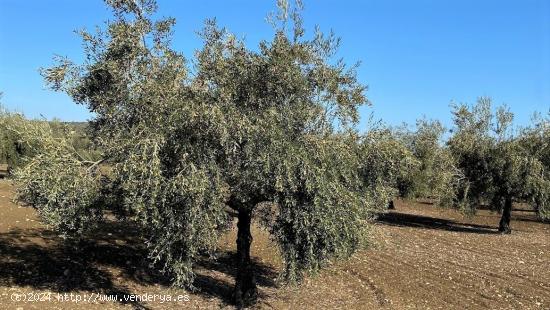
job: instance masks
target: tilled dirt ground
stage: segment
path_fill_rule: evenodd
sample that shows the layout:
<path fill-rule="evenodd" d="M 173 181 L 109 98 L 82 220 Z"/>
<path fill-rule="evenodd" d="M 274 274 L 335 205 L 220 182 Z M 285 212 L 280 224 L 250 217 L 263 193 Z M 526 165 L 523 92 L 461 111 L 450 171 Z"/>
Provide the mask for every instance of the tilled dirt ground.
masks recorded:
<path fill-rule="evenodd" d="M 270 243 L 266 233 L 258 228 L 254 228 L 253 250 L 260 289 L 260 298 L 255 308 L 264 309 L 550 309 L 550 225 L 538 221 L 533 213 L 519 209 L 513 212 L 513 235 L 499 235 L 496 230 L 500 215 L 482 209 L 474 218 L 467 218 L 453 210 L 442 210 L 425 203 L 400 202 L 396 202 L 396 209 L 380 218 L 373 227 L 373 243 L 369 249 L 358 253 L 348 260 L 332 264 L 318 274 L 307 278 L 297 287 L 279 286 L 277 280 L 277 273 L 281 263 L 275 247 Z M 143 243 L 132 235 L 132 228 L 111 223 L 104 226 L 85 242 L 76 246 L 67 245 L 38 221 L 34 210 L 12 204 L 13 188 L 8 181 L 0 180 L 0 309 L 187 309 L 205 309 L 232 308 L 230 301 L 235 272 L 233 266 L 235 232 L 223 238 L 219 258 L 200 263 L 196 283 L 197 291 L 193 292 L 170 288 L 166 279 L 147 268 Z M 117 296 L 118 301 L 97 301 L 107 297 Z M 135 300 L 123 300 L 134 293 Z M 85 298 L 94 298 L 96 302 L 80 300 Z M 168 297 L 181 301 L 167 301 Z"/>

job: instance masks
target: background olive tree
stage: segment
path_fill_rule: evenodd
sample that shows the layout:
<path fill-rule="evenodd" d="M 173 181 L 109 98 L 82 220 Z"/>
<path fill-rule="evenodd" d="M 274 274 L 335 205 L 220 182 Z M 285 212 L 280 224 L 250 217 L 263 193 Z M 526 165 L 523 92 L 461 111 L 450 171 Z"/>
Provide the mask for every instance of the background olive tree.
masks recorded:
<path fill-rule="evenodd" d="M 0 113 L 0 134 L 1 140 L 0 151 L 1 157 L 0 162 L 7 162 L 14 172 L 14 179 L 19 185 L 16 197 L 31 206 L 37 206 L 38 213 L 44 221 L 66 236 L 72 233 L 81 232 L 90 225 L 96 223 L 93 219 L 99 216 L 99 209 L 88 207 L 94 204 L 99 197 L 100 182 L 97 163 L 92 160 L 96 153 L 84 147 L 87 143 L 82 143 L 82 136 L 71 126 L 56 121 L 36 120 L 27 119 L 21 113 L 15 113 L 2 109 Z"/>
<path fill-rule="evenodd" d="M 407 177 L 408 182 L 403 183 L 402 196 L 410 198 L 429 198 L 437 205 L 445 207 L 452 206 L 459 181 L 462 176 L 460 171 L 456 166 L 449 150 L 444 144 L 446 129 L 438 120 L 428 120 L 424 118 L 417 120 L 414 130 L 409 129 L 407 125 L 402 126 L 396 129 L 396 136 L 406 147 L 418 163 L 417 165 L 408 170 Z"/>
<path fill-rule="evenodd" d="M 408 197 L 412 187 L 415 182 L 414 178 L 416 173 L 420 168 L 420 162 L 393 129 L 380 126 L 369 129 L 363 136 L 360 142 L 359 149 L 361 161 L 360 172 L 365 183 L 365 187 L 370 195 L 377 201 L 376 205 L 381 207 L 386 206 L 390 209 L 394 209 L 393 197 Z M 378 212 L 383 212 L 383 209 L 379 209 Z"/>
<path fill-rule="evenodd" d="M 367 102 L 364 94 L 366 87 L 357 81 L 355 67 L 333 59 L 340 40 L 317 30 L 307 39 L 300 15 L 301 2 L 278 1 L 280 11 L 271 18 L 275 33 L 271 40 L 262 41 L 256 50 L 249 49 L 242 41 L 210 20 L 200 33 L 205 45 L 189 60 L 169 46 L 175 19 L 152 20 L 157 4 L 152 0 L 106 0 L 116 17 L 95 33 L 81 31 L 86 61 L 80 65 L 59 57 L 55 66 L 43 70 L 44 78 L 54 90 L 66 92 L 77 103 L 86 106 L 94 116 L 90 123 L 95 148 L 102 150 L 102 161 L 112 167 L 112 173 L 102 177 L 97 171 L 97 163 L 82 163 L 74 152 L 49 151 L 33 158 L 18 175 L 20 200 L 30 203 L 43 213 L 53 226 L 65 233 L 80 233 L 102 219 L 102 209 L 119 208 L 140 227 L 156 266 L 170 275 L 175 285 L 193 286 L 193 263 L 202 256 L 214 253 L 220 236 L 232 221 L 229 214 L 237 213 L 237 275 L 234 295 L 235 301 L 240 307 L 255 298 L 256 287 L 250 255 L 252 214 L 258 204 L 268 202 L 274 206 L 268 228 L 283 257 L 284 265 L 283 278 L 289 281 L 299 280 L 304 272 L 314 272 L 330 259 L 347 257 L 364 244 L 368 220 L 379 207 L 372 191 L 368 191 L 361 171 L 369 171 L 358 155 L 357 108 Z M 58 164 L 67 167 L 61 174 L 52 177 L 49 169 L 56 169 Z"/>
<path fill-rule="evenodd" d="M 4 107 L 0 106 L 0 163 L 12 166 L 18 166 L 22 158 L 26 152 L 24 145 L 21 144 L 17 133 L 10 129 L 13 125 L 22 120 L 22 116 L 7 111 Z"/>
<path fill-rule="evenodd" d="M 25 165 L 25 160 L 43 152 L 46 146 L 57 141 L 64 141 L 75 153 L 80 160 L 89 161 L 98 156 L 100 152 L 93 149 L 91 142 L 87 134 L 87 126 L 82 123 L 64 123 L 57 120 L 49 121 L 42 119 L 28 119 L 21 113 L 13 112 L 3 107 L 0 102 L 0 163 L 9 165 L 13 169 Z"/>
<path fill-rule="evenodd" d="M 534 157 L 533 162 L 533 169 L 535 173 L 529 177 L 528 184 L 532 193 L 530 199 L 532 204 L 540 218 L 545 219 L 550 219 L 550 128 L 550 112 L 549 110 L 545 117 L 541 114 L 535 114 L 530 125 L 522 129 L 518 142 L 521 146 L 529 155 Z"/>
<path fill-rule="evenodd" d="M 11 167 L 16 167 L 22 164 L 24 157 L 31 156 L 36 153 L 37 147 L 36 143 L 41 143 L 34 139 L 27 141 L 24 136 L 27 132 L 23 129 L 30 128 L 38 128 L 43 124 L 39 122 L 32 123 L 25 118 L 23 114 L 10 111 L 7 109 L 0 103 L 0 163 L 7 164 Z M 2 93 L 0 93 L 0 98 L 1 100 Z"/>
<path fill-rule="evenodd" d="M 513 201 L 530 203 L 537 211 L 539 215 L 544 218 L 548 216 L 549 194 L 550 190 L 547 165 L 545 161 L 548 149 L 545 139 L 545 126 L 535 127 L 525 134 L 512 127 L 513 115 L 505 106 L 498 107 L 493 113 L 491 99 L 481 97 L 473 107 L 465 104 L 454 105 L 453 110 L 455 129 L 448 143 L 457 165 L 465 175 L 457 196 L 463 198 L 461 203 L 473 211 L 483 203 L 488 203 L 491 208 L 502 212 L 502 216 L 499 226 L 499 231 L 506 233 L 511 233 L 510 222 Z"/>

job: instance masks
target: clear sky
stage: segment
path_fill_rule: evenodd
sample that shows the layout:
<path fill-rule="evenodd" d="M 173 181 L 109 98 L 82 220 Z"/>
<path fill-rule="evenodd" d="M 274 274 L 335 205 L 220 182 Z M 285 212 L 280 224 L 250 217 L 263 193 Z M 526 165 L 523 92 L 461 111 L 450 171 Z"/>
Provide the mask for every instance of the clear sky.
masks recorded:
<path fill-rule="evenodd" d="M 304 0 L 305 6 L 304 16 L 307 28 L 311 31 L 316 23 L 325 31 L 332 29 L 343 39 L 339 55 L 349 63 L 362 62 L 359 72 L 359 79 L 370 86 L 367 95 L 374 105 L 361 110 L 363 128 L 370 113 L 393 126 L 404 122 L 414 123 L 415 119 L 423 116 L 440 119 L 446 124 L 450 123 L 449 105 L 451 101 L 473 103 L 478 96 L 491 96 L 496 103 L 507 103 L 516 114 L 518 124 L 527 124 L 532 112 L 550 110 L 550 0 L 358 0 L 323 1 Z M 65 95 L 46 90 L 38 72 L 38 68 L 50 66 L 52 54 L 59 54 L 77 60 L 82 58 L 81 42 L 73 31 L 84 27 L 90 29 L 111 17 L 102 0 L 0 0 L 0 91 L 4 91 L 3 104 L 33 117 L 43 116 L 79 121 L 91 117 L 84 108 L 76 105 Z M 160 16 L 173 16 L 176 20 L 174 47 L 189 56 L 201 44 L 194 32 L 201 28 L 204 19 L 216 17 L 219 23 L 239 36 L 244 36 L 250 47 L 255 47 L 260 39 L 271 39 L 272 29 L 265 21 L 266 14 L 274 9 L 276 0 L 222 0 L 180 1 L 158 0 Z"/>

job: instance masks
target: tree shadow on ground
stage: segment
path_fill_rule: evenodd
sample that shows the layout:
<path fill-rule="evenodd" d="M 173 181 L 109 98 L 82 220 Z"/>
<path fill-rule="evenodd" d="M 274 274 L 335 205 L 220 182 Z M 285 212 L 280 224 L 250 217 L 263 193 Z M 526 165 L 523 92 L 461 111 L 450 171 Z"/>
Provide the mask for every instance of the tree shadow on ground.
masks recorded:
<path fill-rule="evenodd" d="M 418 199 L 414 200 L 415 203 L 423 205 L 433 205 L 435 204 L 433 200 L 423 199 Z"/>
<path fill-rule="evenodd" d="M 82 292 L 121 296 L 135 293 L 125 284 L 137 283 L 141 285 L 155 285 L 170 286 L 169 278 L 150 268 L 144 241 L 138 238 L 136 228 L 116 222 L 109 222 L 101 226 L 89 237 L 79 243 L 71 243 L 63 240 L 51 231 L 40 229 L 13 230 L 0 234 L 0 286 L 9 287 L 27 287 L 61 293 Z M 198 273 L 194 284 L 197 289 L 194 293 L 209 298 L 218 298 L 224 303 L 231 305 L 233 282 L 236 272 L 234 268 L 235 252 L 225 251 L 217 254 L 215 259 L 206 257 L 197 264 Z M 269 266 L 255 262 L 258 286 L 275 287 L 276 271 Z M 124 301 L 119 299 L 120 303 L 130 305 L 137 309 L 149 309 L 146 305 L 137 301 Z M 214 273 L 221 273 L 222 277 L 211 275 Z M 230 278 L 230 282 L 219 278 Z"/>
<path fill-rule="evenodd" d="M 122 296 L 132 294 L 127 286 L 114 283 L 114 276 L 109 269 L 113 267 L 120 272 L 119 278 L 130 279 L 147 283 L 162 283 L 162 278 L 143 265 L 143 250 L 138 247 L 114 239 L 110 242 L 106 242 L 100 238 L 96 239 L 87 239 L 77 243 L 65 241 L 58 237 L 53 232 L 37 229 L 13 230 L 7 233 L 0 234 L 0 285 L 7 287 L 28 287 L 60 293 L 83 292 L 118 296 L 118 301 L 122 304 L 129 304 L 138 309 L 149 309 L 143 304 L 136 301 L 125 301 Z"/>
<path fill-rule="evenodd" d="M 499 233 L 496 228 L 490 226 L 457 222 L 452 220 L 438 218 L 426 216 L 397 212 L 389 212 L 378 217 L 378 222 L 392 226 L 421 228 L 430 229 L 435 229 L 458 232 L 484 234 L 497 234 Z"/>
<path fill-rule="evenodd" d="M 534 214 L 529 215 L 525 215 L 523 214 L 521 215 L 512 215 L 512 219 L 513 221 L 530 222 L 545 224 L 550 224 L 550 220 L 545 220 L 540 218 Z"/>

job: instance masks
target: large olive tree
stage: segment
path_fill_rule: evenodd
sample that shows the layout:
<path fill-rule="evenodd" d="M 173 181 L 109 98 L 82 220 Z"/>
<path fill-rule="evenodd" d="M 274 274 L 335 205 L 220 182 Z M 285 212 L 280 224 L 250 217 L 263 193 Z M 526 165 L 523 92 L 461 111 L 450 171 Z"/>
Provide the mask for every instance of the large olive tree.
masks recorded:
<path fill-rule="evenodd" d="M 42 72 L 53 89 L 66 92 L 79 104 L 86 106 L 92 113 L 91 125 L 96 146 L 104 151 L 103 161 L 113 168 L 107 179 L 97 176 L 97 164 L 76 162 L 68 155 L 51 154 L 38 157 L 20 173 L 21 198 L 55 215 L 47 219 L 65 223 L 54 227 L 79 232 L 101 218 L 96 211 L 105 208 L 120 208 L 139 224 L 149 247 L 151 258 L 173 278 L 174 284 L 193 286 L 193 263 L 201 256 L 215 251 L 219 237 L 232 219 L 227 215 L 235 212 L 237 219 L 237 274 L 234 298 L 239 306 L 255 298 L 256 288 L 250 254 L 252 217 L 256 206 L 269 201 L 273 220 L 267 223 L 274 241 L 279 245 L 284 261 L 284 278 L 290 281 L 299 279 L 303 271 L 315 271 L 329 259 L 349 256 L 363 243 L 369 211 L 376 208 L 372 195 L 366 194 L 364 180 L 360 177 L 355 126 L 358 120 L 357 108 L 367 102 L 364 93 L 366 88 L 357 81 L 355 67 L 348 67 L 341 61 L 332 61 L 339 41 L 316 30 L 311 39 L 306 38 L 299 13 L 300 1 L 293 5 L 279 0 L 279 13 L 272 18 L 275 34 L 271 41 L 262 41 L 257 49 L 248 49 L 243 41 L 208 20 L 201 34 L 204 45 L 189 62 L 169 45 L 175 19 L 151 20 L 157 6 L 153 0 L 106 0 L 116 17 L 96 33 L 81 31 L 86 61 L 80 65 L 59 57 L 56 65 Z M 67 167 L 58 179 L 46 175 L 40 159 Z M 41 191 L 55 191 L 57 196 L 41 195 L 41 199 L 33 199 L 33 186 L 48 177 L 49 187 L 40 187 Z M 83 212 L 61 212 L 75 207 Z"/>
<path fill-rule="evenodd" d="M 548 147 L 540 149 L 533 147 L 529 148 L 521 132 L 516 130 L 512 127 L 513 115 L 506 107 L 498 107 L 494 113 L 490 98 L 480 98 L 476 104 L 472 106 L 462 104 L 454 106 L 454 132 L 448 143 L 457 165 L 464 174 L 464 179 L 457 195 L 465 206 L 473 210 L 483 203 L 488 202 L 492 208 L 502 212 L 502 216 L 499 226 L 499 231 L 506 233 L 511 233 L 510 222 L 513 201 L 524 201 L 530 203 L 538 212 L 541 217 L 547 217 L 550 199 L 549 175 L 544 160 Z M 531 140 L 543 146 L 548 143 L 543 138 Z M 534 135 L 539 134 L 535 129 Z"/>

